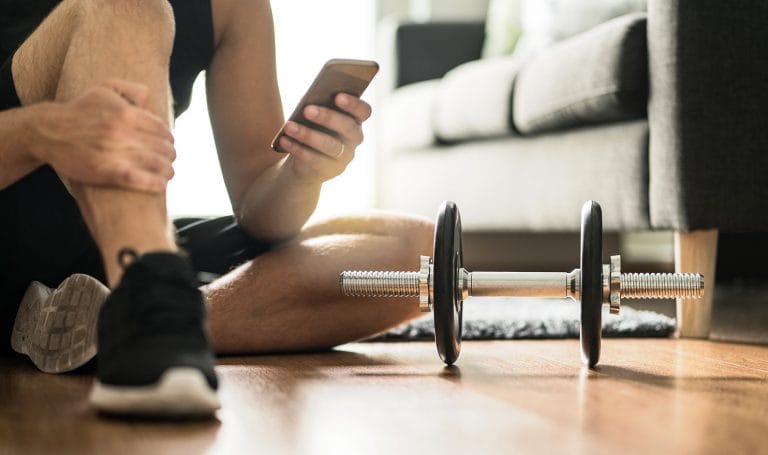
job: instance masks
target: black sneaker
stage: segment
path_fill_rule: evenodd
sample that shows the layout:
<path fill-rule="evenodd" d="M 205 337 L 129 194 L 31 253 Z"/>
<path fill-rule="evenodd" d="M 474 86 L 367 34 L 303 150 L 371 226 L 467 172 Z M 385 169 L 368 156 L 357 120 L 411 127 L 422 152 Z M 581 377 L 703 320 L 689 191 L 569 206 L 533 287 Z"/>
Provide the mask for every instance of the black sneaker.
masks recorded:
<path fill-rule="evenodd" d="M 176 254 L 166 253 L 149 253 L 136 258 L 125 270 L 122 280 L 106 300 L 99 316 L 98 337 L 97 378 L 90 397 L 92 404 L 100 411 L 111 414 L 157 417 L 209 417 L 220 405 L 216 392 L 218 384 L 214 368 L 214 359 L 207 336 L 204 298 L 198 288 L 194 272 L 186 259 Z"/>
<path fill-rule="evenodd" d="M 62 373 L 71 371 L 87 363 L 96 355 L 97 321 L 99 311 L 109 293 L 109 289 L 96 279 L 85 274 L 74 274 L 63 281 L 56 289 L 52 289 L 37 281 L 33 281 L 27 290 L 21 302 L 12 332 L 11 343 L 14 350 L 19 353 L 28 355 L 33 362 L 41 371 L 49 373 Z"/>

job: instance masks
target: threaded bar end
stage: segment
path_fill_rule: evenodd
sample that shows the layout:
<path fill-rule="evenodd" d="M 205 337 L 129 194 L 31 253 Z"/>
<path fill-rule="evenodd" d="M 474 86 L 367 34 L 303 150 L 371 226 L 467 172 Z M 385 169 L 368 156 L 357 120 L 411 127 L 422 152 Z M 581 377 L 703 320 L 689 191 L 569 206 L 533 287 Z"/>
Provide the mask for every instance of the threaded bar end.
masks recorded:
<path fill-rule="evenodd" d="M 678 298 L 697 299 L 703 297 L 704 287 L 704 279 L 702 274 L 654 273 L 626 273 L 621 275 L 621 297 L 631 299 L 645 298 L 650 299 L 665 299 Z"/>
<path fill-rule="evenodd" d="M 420 276 L 419 272 L 375 271 L 345 271 L 340 274 L 340 287 L 343 295 L 353 297 L 419 297 L 419 282 Z"/>

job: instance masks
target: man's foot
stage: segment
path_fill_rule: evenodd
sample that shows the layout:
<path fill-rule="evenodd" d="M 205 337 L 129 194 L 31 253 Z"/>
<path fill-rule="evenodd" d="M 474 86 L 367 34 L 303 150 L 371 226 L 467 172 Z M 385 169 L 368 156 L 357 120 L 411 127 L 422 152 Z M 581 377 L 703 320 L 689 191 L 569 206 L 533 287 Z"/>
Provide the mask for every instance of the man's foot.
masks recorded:
<path fill-rule="evenodd" d="M 125 270 L 121 283 L 115 288 L 105 303 L 99 316 L 97 378 L 90 397 L 92 404 L 100 411 L 111 414 L 157 417 L 203 417 L 212 415 L 220 406 L 216 391 L 218 385 L 214 367 L 214 359 L 207 336 L 204 299 L 197 286 L 195 276 L 187 260 L 177 254 L 165 253 L 149 253 L 136 258 Z"/>
<path fill-rule="evenodd" d="M 41 371 L 49 373 L 61 373 L 71 371 L 85 364 L 96 355 L 96 328 L 99 311 L 109 292 L 108 288 L 94 278 L 84 274 L 75 274 L 66 279 L 54 290 L 34 280 L 27 290 L 20 305 L 12 332 L 11 343 L 14 350 L 19 353 L 28 355 L 32 361 Z"/>

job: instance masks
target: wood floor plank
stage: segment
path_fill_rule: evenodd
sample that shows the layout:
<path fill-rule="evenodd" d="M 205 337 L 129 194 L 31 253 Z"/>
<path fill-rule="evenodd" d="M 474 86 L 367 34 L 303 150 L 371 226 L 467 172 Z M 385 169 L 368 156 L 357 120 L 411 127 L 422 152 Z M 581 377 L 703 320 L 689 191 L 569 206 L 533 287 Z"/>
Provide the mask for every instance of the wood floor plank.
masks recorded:
<path fill-rule="evenodd" d="M 536 340 L 464 342 L 457 366 L 443 367 L 431 342 L 347 344 L 334 352 L 276 356 L 231 357 L 219 359 L 222 408 L 214 421 L 171 423 L 106 419 L 95 414 L 86 403 L 93 375 L 90 371 L 58 376 L 40 373 L 21 358 L 0 359 L 0 454 L 29 453 L 145 453 L 442 453 L 768 453 L 768 347 L 685 339 L 604 339 L 601 365 L 593 371 L 581 367 L 576 340 Z"/>

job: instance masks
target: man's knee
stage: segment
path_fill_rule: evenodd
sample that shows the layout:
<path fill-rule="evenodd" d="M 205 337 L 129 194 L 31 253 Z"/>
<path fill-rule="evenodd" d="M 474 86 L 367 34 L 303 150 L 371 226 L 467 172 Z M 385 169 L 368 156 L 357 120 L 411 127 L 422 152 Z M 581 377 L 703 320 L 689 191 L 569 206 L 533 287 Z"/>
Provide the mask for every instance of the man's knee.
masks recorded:
<path fill-rule="evenodd" d="M 88 30 L 96 27 L 109 28 L 116 36 L 130 37 L 150 43 L 155 47 L 165 51 L 170 54 L 175 36 L 175 21 L 173 11 L 168 0 L 66 0 L 62 5 L 68 3 L 76 26 Z"/>
<path fill-rule="evenodd" d="M 408 240 L 409 244 L 408 247 L 411 251 L 416 252 L 421 255 L 425 255 L 432 256 L 434 243 L 434 224 L 431 220 L 419 218 L 414 218 L 408 222 L 405 236 Z"/>

